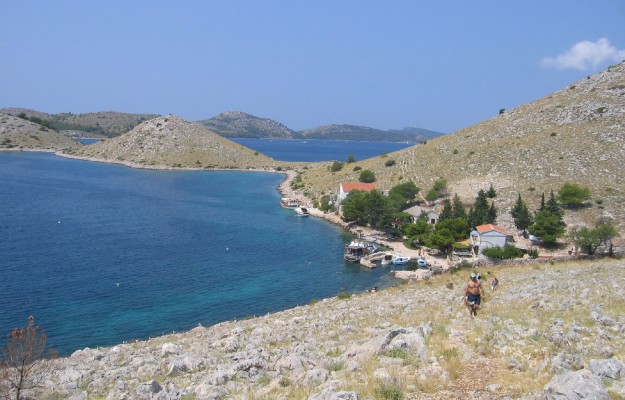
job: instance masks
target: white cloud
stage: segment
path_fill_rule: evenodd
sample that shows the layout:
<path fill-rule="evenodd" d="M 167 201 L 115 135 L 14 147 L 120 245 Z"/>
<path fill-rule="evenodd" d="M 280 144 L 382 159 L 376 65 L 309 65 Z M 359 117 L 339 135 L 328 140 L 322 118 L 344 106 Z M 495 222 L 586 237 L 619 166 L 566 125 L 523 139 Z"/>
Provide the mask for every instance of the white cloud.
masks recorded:
<path fill-rule="evenodd" d="M 619 50 L 611 44 L 607 38 L 601 38 L 595 42 L 585 41 L 578 42 L 565 52 L 555 57 L 547 57 L 543 58 L 541 65 L 548 68 L 565 69 L 576 69 L 584 71 L 593 70 L 597 70 L 599 66 L 609 62 L 619 62 L 625 60 L 625 50 Z"/>

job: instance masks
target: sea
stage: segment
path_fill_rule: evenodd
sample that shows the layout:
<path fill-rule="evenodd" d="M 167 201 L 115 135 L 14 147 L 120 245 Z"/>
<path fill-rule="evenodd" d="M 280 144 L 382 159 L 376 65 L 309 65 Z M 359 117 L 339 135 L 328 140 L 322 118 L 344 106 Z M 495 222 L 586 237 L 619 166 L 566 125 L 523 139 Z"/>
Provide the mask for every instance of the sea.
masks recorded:
<path fill-rule="evenodd" d="M 166 171 L 133 169 L 118 165 L 63 158 L 49 153 L 25 152 L 0 152 L 0 346 L 13 328 L 27 325 L 29 315 L 47 334 L 49 347 L 64 355 L 88 347 L 108 346 L 232 320 L 267 314 L 336 295 L 341 292 L 359 292 L 375 286 L 387 287 L 396 283 L 387 267 L 370 270 L 342 260 L 343 247 L 351 238 L 347 232 L 323 219 L 297 217 L 292 210 L 280 208 L 277 188 L 284 176 L 280 174 L 230 171 Z M 346 143 L 343 150 L 325 151 L 338 145 L 320 141 L 317 161 L 340 153 L 367 156 L 354 150 L 354 142 Z M 274 150 L 264 152 L 274 158 L 289 161 L 314 161 L 309 159 L 288 160 L 280 154 L 293 153 L 282 139 Z M 384 145 L 372 142 L 373 153 L 393 151 Z M 261 146 L 246 145 L 260 151 Z"/>

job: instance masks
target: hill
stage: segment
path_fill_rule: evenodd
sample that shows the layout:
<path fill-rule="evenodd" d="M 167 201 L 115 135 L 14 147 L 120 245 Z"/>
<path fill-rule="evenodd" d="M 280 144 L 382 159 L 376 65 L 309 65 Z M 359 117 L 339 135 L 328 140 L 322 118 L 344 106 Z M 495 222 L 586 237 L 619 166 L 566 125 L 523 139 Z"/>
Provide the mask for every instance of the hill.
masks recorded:
<path fill-rule="evenodd" d="M 118 137 L 107 139 L 91 145 L 78 149 L 67 151 L 65 155 L 102 161 L 120 163 L 137 167 L 152 168 L 183 168 L 206 169 L 211 168 L 262 169 L 273 170 L 281 166 L 292 165 L 273 161 L 268 157 L 243 146 L 232 142 L 216 134 L 197 124 L 189 122 L 174 116 L 167 116 L 156 118 L 142 123 L 129 132 Z"/>
<path fill-rule="evenodd" d="M 357 181 L 360 173 L 354 167 L 372 170 L 377 178 L 378 188 L 387 189 L 400 183 L 413 181 L 426 193 L 437 178 L 447 179 L 449 194 L 457 193 L 466 206 L 471 205 L 479 189 L 487 190 L 492 183 L 497 192 L 495 203 L 500 217 L 497 221 L 506 228 L 513 228 L 509 211 L 519 192 L 531 209 L 538 208 L 541 193 L 557 192 L 564 183 L 575 183 L 591 189 L 592 202 L 589 206 L 566 214 L 576 223 L 591 224 L 599 217 L 611 218 L 619 227 L 621 233 L 625 234 L 625 176 L 621 173 L 625 158 L 625 63 L 621 63 L 541 99 L 508 110 L 497 116 L 461 130 L 397 152 L 347 165 L 341 171 L 329 174 L 327 164 L 313 170 L 301 171 L 302 185 L 300 191 L 315 199 L 324 194 L 337 192 L 339 183 L 343 181 Z"/>
<path fill-rule="evenodd" d="M 73 148 L 82 146 L 83 145 L 65 135 L 57 132 L 43 125 L 11 115 L 0 113 L 0 150 L 5 149 L 11 149 L 18 150 L 29 149 L 54 151 L 66 148 Z"/>
<path fill-rule="evenodd" d="M 198 123 L 215 132 L 224 137 L 249 138 L 285 138 L 290 139 L 295 137 L 295 132 L 282 124 L 273 120 L 254 116 L 238 111 L 228 111 L 220 114 L 210 119 L 206 120 L 198 121 Z"/>
<path fill-rule="evenodd" d="M 564 263 L 482 267 L 481 273 L 487 280 L 496 275 L 501 283 L 497 292 L 487 289 L 483 307 L 472 320 L 461 301 L 468 271 L 435 276 L 431 279 L 376 292 L 329 298 L 312 304 L 254 318 L 221 323 L 211 327 L 198 326 L 191 331 L 121 344 L 115 347 L 78 350 L 71 357 L 55 360 L 41 390 L 27 393 L 35 398 L 284 399 L 401 399 L 414 400 L 485 399 L 621 399 L 625 394 L 625 338 L 621 333 L 624 328 L 625 269 L 622 261 L 605 259 L 591 262 L 579 261 Z M 557 397 L 556 393 L 582 391 L 586 397 Z"/>
<path fill-rule="evenodd" d="M 68 113 L 50 114 L 23 108 L 5 108 L 0 110 L 0 113 L 3 113 L 30 119 L 37 118 L 47 123 L 52 128 L 60 132 L 65 131 L 72 131 L 70 136 L 75 137 L 89 137 L 94 138 L 115 137 L 129 131 L 142 122 L 159 116 L 155 114 L 134 114 L 118 112 L 97 112 L 78 114 Z"/>
<path fill-rule="evenodd" d="M 420 128 L 406 128 L 403 130 L 389 130 L 385 131 L 362 126 L 348 125 L 325 125 L 316 128 L 298 132 L 302 137 L 312 139 L 340 140 L 377 141 L 420 143 L 425 141 L 429 138 L 422 134 Z M 435 132 L 423 130 L 435 134 Z M 443 135 L 439 133 L 437 136 Z"/>
<path fill-rule="evenodd" d="M 238 138 L 270 138 L 303 139 L 344 140 L 367 141 L 384 141 L 418 143 L 423 142 L 429 138 L 443 135 L 441 133 L 418 128 L 405 128 L 401 130 L 389 130 L 385 131 L 363 126 L 334 124 L 321 126 L 316 128 L 300 131 L 295 131 L 276 121 L 269 119 L 256 117 L 239 111 L 229 111 L 207 120 L 198 121 L 198 123 L 225 137 Z"/>

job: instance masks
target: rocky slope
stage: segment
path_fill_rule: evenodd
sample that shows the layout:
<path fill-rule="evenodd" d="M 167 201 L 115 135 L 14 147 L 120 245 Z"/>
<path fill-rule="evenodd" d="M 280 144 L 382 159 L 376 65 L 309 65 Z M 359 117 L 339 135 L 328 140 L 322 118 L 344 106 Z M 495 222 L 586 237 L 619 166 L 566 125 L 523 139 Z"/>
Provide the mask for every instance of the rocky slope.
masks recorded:
<path fill-rule="evenodd" d="M 215 132 L 224 137 L 253 138 L 294 138 L 295 132 L 284 125 L 280 123 L 270 119 L 256 117 L 239 111 L 228 111 L 220 114 L 210 119 L 198 121 L 198 123 Z"/>
<path fill-rule="evenodd" d="M 346 299 L 330 298 L 313 304 L 247 320 L 226 322 L 210 327 L 198 327 L 190 331 L 106 348 L 79 350 L 69 357 L 54 361 L 53 369 L 35 398 L 99 399 L 375 399 L 390 398 L 421 399 L 518 399 L 603 398 L 625 396 L 624 366 L 625 354 L 625 266 L 622 260 L 575 261 L 560 264 L 540 263 L 532 266 L 482 267 L 481 273 L 487 279 L 496 275 L 501 283 L 497 292 L 488 289 L 484 305 L 475 319 L 470 318 L 461 300 L 468 270 L 377 292 L 359 294 Z M 586 392 L 586 397 L 558 397 L 558 393 Z"/>
<path fill-rule="evenodd" d="M 67 148 L 75 148 L 83 146 L 66 135 L 60 133 L 33 122 L 16 117 L 16 116 L 0 113 L 0 150 L 36 150 L 55 151 Z"/>
<path fill-rule="evenodd" d="M 205 169 L 213 168 L 273 170 L 291 167 L 298 163 L 283 163 L 274 161 L 268 157 L 243 146 L 234 143 L 198 125 L 173 116 L 165 116 L 146 121 L 124 135 L 106 140 L 78 149 L 64 152 L 63 155 L 78 157 L 99 161 L 114 162 L 142 168 L 182 168 Z"/>
<path fill-rule="evenodd" d="M 64 132 L 73 137 L 88 137 L 97 138 L 118 136 L 129 131 L 142 122 L 159 116 L 155 114 L 134 114 L 118 112 L 97 112 L 78 114 L 68 113 L 50 114 L 23 108 L 5 108 L 0 110 L 0 113 L 10 114 L 14 116 L 25 115 L 28 117 L 36 117 L 48 122 L 58 131 L 71 131 L 69 132 Z"/>
<path fill-rule="evenodd" d="M 315 197 L 328 192 L 336 193 L 341 181 L 357 181 L 360 172 L 352 170 L 357 167 L 374 171 L 379 188 L 386 189 L 403 182 L 413 181 L 426 193 L 432 186 L 434 181 L 441 177 L 447 179 L 449 192 L 458 194 L 466 206 L 472 203 L 479 189 L 488 189 L 491 183 L 497 191 L 496 205 L 500 215 L 506 214 L 520 193 L 531 208 L 538 208 L 541 192 L 556 192 L 566 181 L 590 188 L 592 196 L 592 205 L 569 214 L 579 223 L 592 224 L 600 216 L 611 218 L 625 233 L 625 177 L 621 172 L 625 157 L 625 63 L 621 63 L 539 100 L 506 111 L 502 114 L 467 128 L 394 153 L 349 165 L 341 171 L 328 175 L 327 165 L 302 173 L 304 186 L 301 190 Z M 507 228 L 512 228 L 511 218 L 499 222 Z M 394 166 L 387 166 L 387 160 L 395 160 Z"/>

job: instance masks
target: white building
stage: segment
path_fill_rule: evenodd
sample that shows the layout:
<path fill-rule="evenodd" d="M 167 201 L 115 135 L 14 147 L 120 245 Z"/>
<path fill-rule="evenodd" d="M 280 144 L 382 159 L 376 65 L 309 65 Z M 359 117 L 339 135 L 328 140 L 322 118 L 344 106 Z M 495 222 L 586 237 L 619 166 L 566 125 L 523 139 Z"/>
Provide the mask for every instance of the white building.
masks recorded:
<path fill-rule="evenodd" d="M 494 247 L 504 247 L 508 242 L 512 240 L 512 236 L 504 229 L 496 225 L 490 224 L 476 226 L 476 230 L 471 232 L 471 239 L 474 247 L 479 247 L 479 254 L 481 254 L 484 249 Z"/>

